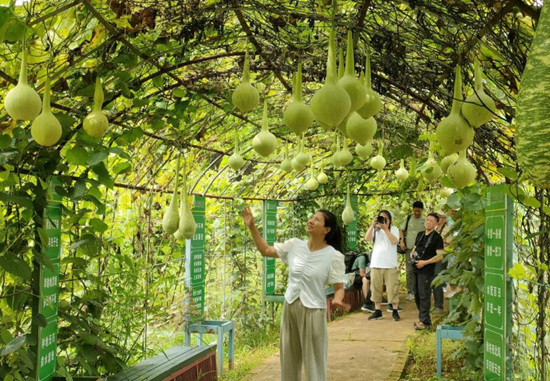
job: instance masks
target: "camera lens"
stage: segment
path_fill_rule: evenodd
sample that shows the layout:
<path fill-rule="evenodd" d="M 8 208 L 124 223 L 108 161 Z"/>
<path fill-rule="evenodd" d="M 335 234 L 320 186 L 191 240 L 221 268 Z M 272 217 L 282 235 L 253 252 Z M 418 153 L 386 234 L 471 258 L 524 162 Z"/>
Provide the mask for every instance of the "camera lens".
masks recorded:
<path fill-rule="evenodd" d="M 380 223 L 385 223 L 385 218 L 382 216 L 378 216 L 377 218 L 377 222 Z"/>

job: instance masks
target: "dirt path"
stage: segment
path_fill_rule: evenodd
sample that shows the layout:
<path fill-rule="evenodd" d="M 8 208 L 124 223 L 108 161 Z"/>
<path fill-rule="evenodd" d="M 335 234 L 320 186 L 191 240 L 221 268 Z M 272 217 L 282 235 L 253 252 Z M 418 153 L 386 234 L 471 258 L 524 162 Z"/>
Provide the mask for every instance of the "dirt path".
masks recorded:
<path fill-rule="evenodd" d="M 406 310 L 401 313 L 401 321 L 393 322 L 391 313 L 386 312 L 387 306 L 383 306 L 383 319 L 368 322 L 367 318 L 370 314 L 356 312 L 328 324 L 329 336 L 329 351 L 328 380 L 333 381 L 351 380 L 358 381 L 398 381 L 404 367 L 408 351 L 406 340 L 408 336 L 414 332 L 413 323 L 417 318 L 418 313 L 414 302 L 402 301 L 402 307 Z M 279 356 L 276 354 L 267 359 L 264 363 L 252 370 L 244 381 L 279 381 Z"/>

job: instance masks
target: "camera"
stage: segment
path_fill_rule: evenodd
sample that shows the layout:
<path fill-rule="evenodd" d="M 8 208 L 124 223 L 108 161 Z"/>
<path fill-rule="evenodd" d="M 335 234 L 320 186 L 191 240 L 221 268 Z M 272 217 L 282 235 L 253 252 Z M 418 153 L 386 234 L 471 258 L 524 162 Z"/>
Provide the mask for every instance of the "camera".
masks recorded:
<path fill-rule="evenodd" d="M 410 259 L 409 263 L 414 269 L 416 266 L 416 264 L 419 259 L 420 261 L 420 256 L 419 254 L 415 252 L 412 259 Z"/>
<path fill-rule="evenodd" d="M 386 223 L 386 218 L 382 216 L 378 216 L 377 219 L 377 223 L 382 223 L 382 224 Z"/>

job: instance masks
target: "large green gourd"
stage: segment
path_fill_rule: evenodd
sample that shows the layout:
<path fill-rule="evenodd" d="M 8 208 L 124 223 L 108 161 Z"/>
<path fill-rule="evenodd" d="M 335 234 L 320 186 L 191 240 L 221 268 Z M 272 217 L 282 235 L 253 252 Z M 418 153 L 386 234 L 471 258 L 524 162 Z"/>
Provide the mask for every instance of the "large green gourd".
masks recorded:
<path fill-rule="evenodd" d="M 99 75 L 96 77 L 96 81 L 94 95 L 94 104 L 93 111 L 87 115 L 83 122 L 83 128 L 89 135 L 97 138 L 102 137 L 105 133 L 108 127 L 108 118 L 104 114 L 102 110 L 102 106 L 104 99 L 104 94 L 101 85 L 101 81 Z"/>
<path fill-rule="evenodd" d="M 377 114 L 381 110 L 382 104 L 380 96 L 377 92 L 372 89 L 371 78 L 371 74 L 370 55 L 367 48 L 366 64 L 364 78 L 362 74 L 361 79 L 364 83 L 366 91 L 366 99 L 364 105 L 357 111 L 363 118 L 367 119 Z"/>
<path fill-rule="evenodd" d="M 43 146 L 51 146 L 58 142 L 62 134 L 62 127 L 59 121 L 51 111 L 50 104 L 50 80 L 47 76 L 46 81 L 44 95 L 44 99 L 42 111 L 34 120 L 31 126 L 31 134 L 34 140 L 39 144 Z"/>
<path fill-rule="evenodd" d="M 235 90 L 232 95 L 232 102 L 241 112 L 246 113 L 251 110 L 255 108 L 259 103 L 259 93 L 250 82 L 249 65 L 249 56 L 248 51 L 245 54 L 243 74 L 242 81 Z"/>
<path fill-rule="evenodd" d="M 196 224 L 193 216 L 192 211 L 187 199 L 187 185 L 186 164 L 184 158 L 183 176 L 182 180 L 181 197 L 180 214 L 178 231 L 175 233 L 175 237 L 180 240 L 186 239 L 190 239 L 194 236 L 196 229 Z"/>
<path fill-rule="evenodd" d="M 517 143 L 516 147 L 518 161 L 526 177 L 536 186 L 541 188 L 550 189 L 550 59 L 550 6 L 546 0 L 542 9 L 534 39 L 531 46 L 526 66 L 522 77 L 518 100 L 516 117 Z"/>
<path fill-rule="evenodd" d="M 307 130 L 313 124 L 313 114 L 310 107 L 303 102 L 302 97 L 302 64 L 300 63 L 293 82 L 293 93 L 292 102 L 289 103 L 283 115 L 285 124 L 299 136 Z"/>
<path fill-rule="evenodd" d="M 27 71 L 26 52 L 25 47 L 23 47 L 20 74 L 18 84 L 5 95 L 4 106 L 9 116 L 16 120 L 34 120 L 39 114 L 42 106 L 40 97 L 34 89 L 28 85 L 27 78 Z"/>
<path fill-rule="evenodd" d="M 348 33 L 346 60 L 345 72 L 338 82 L 341 87 L 348 93 L 351 103 L 350 113 L 356 111 L 364 105 L 366 100 L 366 89 L 362 83 L 355 77 L 354 64 L 353 41 L 352 33 L 350 30 Z"/>
<path fill-rule="evenodd" d="M 179 226 L 178 196 L 178 183 L 180 164 L 180 159 L 178 158 L 176 166 L 175 178 L 175 182 L 174 189 L 170 204 L 166 210 L 162 224 L 164 232 L 169 235 L 174 234 L 178 230 Z"/>
<path fill-rule="evenodd" d="M 483 88 L 481 67 L 478 60 L 475 58 L 474 67 L 474 74 L 475 80 L 474 93 L 467 98 L 462 106 L 462 114 L 472 127 L 479 127 L 492 119 L 496 112 L 496 107 L 492 98 L 484 92 Z"/>
<path fill-rule="evenodd" d="M 264 101 L 264 106 L 262 122 L 262 128 L 260 132 L 254 137 L 252 142 L 253 148 L 257 153 L 264 157 L 266 157 L 273 153 L 277 147 L 278 143 L 276 137 L 269 130 L 268 120 L 267 101 Z"/>

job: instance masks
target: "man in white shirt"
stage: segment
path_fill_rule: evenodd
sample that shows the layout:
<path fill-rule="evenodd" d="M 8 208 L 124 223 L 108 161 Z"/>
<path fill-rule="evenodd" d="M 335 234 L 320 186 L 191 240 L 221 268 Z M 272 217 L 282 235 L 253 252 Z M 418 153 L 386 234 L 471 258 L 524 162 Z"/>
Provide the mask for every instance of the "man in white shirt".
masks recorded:
<path fill-rule="evenodd" d="M 391 213 L 386 210 L 381 210 L 370 226 L 365 235 L 365 240 L 373 242 L 373 248 L 371 258 L 371 298 L 375 305 L 375 311 L 367 320 L 377 320 L 382 318 L 381 308 L 383 289 L 385 284 L 388 295 L 388 302 L 393 306 L 392 316 L 394 321 L 399 321 L 400 317 L 398 313 L 399 293 L 399 275 L 397 253 L 397 246 L 399 234 L 398 228 L 391 225 L 392 219 Z"/>

